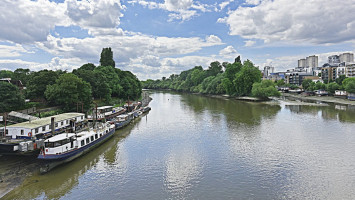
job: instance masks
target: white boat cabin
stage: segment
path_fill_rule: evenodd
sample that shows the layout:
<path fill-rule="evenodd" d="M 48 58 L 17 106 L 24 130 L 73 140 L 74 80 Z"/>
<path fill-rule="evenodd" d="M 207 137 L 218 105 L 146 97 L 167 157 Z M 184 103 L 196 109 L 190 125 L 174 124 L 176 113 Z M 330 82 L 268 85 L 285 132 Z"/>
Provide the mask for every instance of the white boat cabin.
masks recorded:
<path fill-rule="evenodd" d="M 49 134 L 52 132 L 51 127 L 51 118 L 54 117 L 55 125 L 54 123 L 55 129 L 55 131 L 59 131 L 68 127 L 72 127 L 77 123 L 85 121 L 85 115 L 82 113 L 63 113 L 65 114 L 61 114 L 49 117 L 42 118 L 12 125 L 6 127 L 6 134 L 7 136 L 13 138 L 11 139 L 22 138 L 30 138 L 34 137 L 38 135 L 44 135 Z"/>

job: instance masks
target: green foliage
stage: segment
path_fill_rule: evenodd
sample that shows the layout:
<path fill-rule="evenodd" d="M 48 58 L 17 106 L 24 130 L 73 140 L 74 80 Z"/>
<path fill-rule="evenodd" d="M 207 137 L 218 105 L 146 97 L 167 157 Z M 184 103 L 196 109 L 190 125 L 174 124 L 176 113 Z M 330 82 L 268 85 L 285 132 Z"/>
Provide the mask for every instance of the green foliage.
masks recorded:
<path fill-rule="evenodd" d="M 108 48 L 103 48 L 102 53 L 101 51 L 100 64 L 102 66 L 108 66 L 115 67 L 115 61 L 113 59 L 113 53 L 110 47 Z"/>
<path fill-rule="evenodd" d="M 255 82 L 260 82 L 261 80 L 261 73 L 258 68 L 254 67 L 253 63 L 248 60 L 246 61 L 245 61 L 242 68 L 240 72 L 237 73 L 235 78 L 233 82 L 235 86 L 236 90 L 236 94 L 239 96 L 246 96 L 251 94 L 252 87 Z"/>
<path fill-rule="evenodd" d="M 57 72 L 49 70 L 42 70 L 40 71 L 31 73 L 27 85 L 27 94 L 28 98 L 36 99 L 40 98 L 44 98 L 44 92 L 46 91 L 46 87 L 55 83 L 58 77 L 59 76 Z"/>
<path fill-rule="evenodd" d="M 345 89 L 348 93 L 355 93 L 355 78 L 346 78 L 342 83 Z"/>
<path fill-rule="evenodd" d="M 307 91 L 309 91 L 309 89 L 313 81 L 310 79 L 304 79 L 302 82 L 302 88 Z"/>
<path fill-rule="evenodd" d="M 326 90 L 326 85 L 323 83 L 318 81 L 315 85 L 315 90 Z"/>
<path fill-rule="evenodd" d="M 7 70 L 1 70 L 0 73 L 0 78 L 14 78 L 14 72 Z"/>
<path fill-rule="evenodd" d="M 236 91 L 234 86 L 231 80 L 227 78 L 225 78 L 222 80 L 222 84 L 224 88 L 224 89 L 228 95 L 232 95 L 235 94 Z"/>
<path fill-rule="evenodd" d="M 23 85 L 27 85 L 28 79 L 29 81 L 30 73 L 31 73 L 29 69 L 25 69 L 19 68 L 15 70 L 14 73 L 13 79 L 15 80 L 19 80 L 21 81 Z"/>
<path fill-rule="evenodd" d="M 0 100 L 1 98 L 0 105 L 0 113 L 2 112 L 6 112 L 14 110 L 18 110 L 22 109 L 25 104 L 25 100 L 23 95 L 21 93 L 17 87 L 9 83 L 1 81 L 0 84 Z"/>
<path fill-rule="evenodd" d="M 280 94 L 276 88 L 275 87 L 274 83 L 270 80 L 262 80 L 264 81 L 254 83 L 252 89 L 252 96 L 261 98 L 262 99 L 268 99 L 268 97 L 275 96 L 280 96 Z"/>
<path fill-rule="evenodd" d="M 282 80 L 278 80 L 276 83 L 276 85 L 279 87 L 287 85 L 286 84 L 284 80 L 285 79 L 280 79 Z"/>
<path fill-rule="evenodd" d="M 346 78 L 346 76 L 344 75 L 340 75 L 338 79 L 337 77 L 335 81 L 338 85 L 342 85 L 342 83 Z"/>
<path fill-rule="evenodd" d="M 46 90 L 45 95 L 49 102 L 53 105 L 57 105 L 62 106 L 64 111 L 71 111 L 75 110 L 77 103 L 83 103 L 86 111 L 89 108 L 92 100 L 91 89 L 90 84 L 77 77 L 76 75 L 71 73 L 66 73 L 68 74 L 63 74 L 57 79 L 56 83 L 52 85 L 48 85 Z"/>
<path fill-rule="evenodd" d="M 328 92 L 332 94 L 336 93 L 335 92 L 335 90 L 339 90 L 340 89 L 340 85 L 339 85 L 335 82 L 333 82 L 326 85 L 326 87 Z"/>

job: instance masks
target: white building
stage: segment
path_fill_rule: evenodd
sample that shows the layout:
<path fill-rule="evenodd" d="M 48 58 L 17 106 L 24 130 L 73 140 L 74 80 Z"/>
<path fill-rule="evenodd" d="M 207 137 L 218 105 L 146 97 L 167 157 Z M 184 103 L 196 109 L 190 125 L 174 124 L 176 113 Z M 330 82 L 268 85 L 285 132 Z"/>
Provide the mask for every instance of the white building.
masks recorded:
<path fill-rule="evenodd" d="M 308 56 L 306 59 L 306 66 L 307 68 L 311 68 L 313 69 L 318 67 L 318 56 L 312 55 L 314 56 Z"/>
<path fill-rule="evenodd" d="M 306 66 L 306 59 L 302 59 L 298 60 L 298 68 L 305 68 Z"/>
<path fill-rule="evenodd" d="M 354 54 L 352 53 L 344 53 L 339 55 L 339 59 L 341 63 L 344 62 L 354 62 Z"/>
<path fill-rule="evenodd" d="M 355 63 L 346 63 L 346 70 L 345 74 L 346 72 L 346 77 L 355 77 Z"/>
<path fill-rule="evenodd" d="M 270 66 L 265 66 L 264 69 L 264 78 L 268 77 L 268 75 L 269 77 L 271 73 L 274 73 L 274 67 Z"/>

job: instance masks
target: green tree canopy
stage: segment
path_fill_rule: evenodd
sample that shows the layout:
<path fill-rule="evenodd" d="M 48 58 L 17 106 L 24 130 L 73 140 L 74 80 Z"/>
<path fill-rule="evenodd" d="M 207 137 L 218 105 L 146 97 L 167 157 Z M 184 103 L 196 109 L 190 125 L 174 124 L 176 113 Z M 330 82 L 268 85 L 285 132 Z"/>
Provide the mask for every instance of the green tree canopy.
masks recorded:
<path fill-rule="evenodd" d="M 6 82 L 0 81 L 0 100 L 1 98 L 0 105 L 0 113 L 5 112 L 22 109 L 22 108 L 25 104 L 25 100 L 23 95 L 21 93 L 17 87 L 11 84 Z"/>
<path fill-rule="evenodd" d="M 355 93 L 355 78 L 347 78 L 342 82 L 344 83 L 342 83 L 346 91 L 350 93 Z"/>
<path fill-rule="evenodd" d="M 85 110 L 89 108 L 92 100 L 91 89 L 90 84 L 77 77 L 76 75 L 71 73 L 63 74 L 56 80 L 54 85 L 48 85 L 46 90 L 45 95 L 49 102 L 53 105 L 57 105 L 62 106 L 65 111 L 70 111 L 75 110 L 77 103 L 83 103 Z"/>
<path fill-rule="evenodd" d="M 261 80 L 261 73 L 258 68 L 256 68 L 252 62 L 248 60 L 246 61 L 245 61 L 242 68 L 240 72 L 237 73 L 235 78 L 233 82 L 236 89 L 236 94 L 239 96 L 246 96 L 251 94 L 252 87 L 255 82 L 260 82 Z"/>
<path fill-rule="evenodd" d="M 328 92 L 332 94 L 336 93 L 335 92 L 335 90 L 339 90 L 340 89 L 340 85 L 339 85 L 335 82 L 334 82 L 327 84 L 327 88 L 326 86 Z"/>
<path fill-rule="evenodd" d="M 262 99 L 268 99 L 268 97 L 275 96 L 280 96 L 280 94 L 276 88 L 275 87 L 274 83 L 270 80 L 262 80 L 264 81 L 254 83 L 252 89 L 252 96 L 261 98 Z"/>
<path fill-rule="evenodd" d="M 44 92 L 46 91 L 46 87 L 49 85 L 50 85 L 54 84 L 58 77 L 59 76 L 57 72 L 45 69 L 37 72 L 33 72 L 30 77 L 27 84 L 27 91 L 28 97 L 34 99 L 43 98 L 45 97 Z"/>
<path fill-rule="evenodd" d="M 101 51 L 100 64 L 102 66 L 110 66 L 115 67 L 115 61 L 113 59 L 113 53 L 111 49 L 111 47 L 107 48 L 103 48 L 102 53 Z"/>

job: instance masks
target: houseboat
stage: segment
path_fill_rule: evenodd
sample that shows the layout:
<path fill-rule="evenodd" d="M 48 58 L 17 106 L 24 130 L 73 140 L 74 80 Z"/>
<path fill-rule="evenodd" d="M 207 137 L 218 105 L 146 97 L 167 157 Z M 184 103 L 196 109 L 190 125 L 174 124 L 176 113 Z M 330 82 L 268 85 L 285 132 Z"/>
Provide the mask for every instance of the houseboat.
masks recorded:
<path fill-rule="evenodd" d="M 112 121 L 115 125 L 116 130 L 122 128 L 130 123 L 134 117 L 132 116 L 134 115 L 123 114 L 118 116 L 114 119 Z"/>
<path fill-rule="evenodd" d="M 0 154 L 5 155 L 31 155 L 38 154 L 40 149 L 44 144 L 44 139 L 63 132 L 68 131 L 72 132 L 80 129 L 84 128 L 86 125 L 85 115 L 81 113 L 65 113 L 50 117 L 42 118 L 38 119 L 11 125 L 7 126 L 5 131 L 2 133 L 6 133 L 4 139 L 3 137 L 0 143 Z"/>
<path fill-rule="evenodd" d="M 70 161 L 88 152 L 96 147 L 101 144 L 108 139 L 114 134 L 115 130 L 115 125 L 109 122 L 104 123 L 100 123 L 95 129 L 93 128 L 87 131 L 83 131 L 79 133 L 63 133 L 52 137 L 44 141 L 44 147 L 41 151 L 37 158 L 42 161 L 42 164 L 40 170 L 43 173 L 47 172 L 53 168 L 57 166 Z"/>
<path fill-rule="evenodd" d="M 126 109 L 121 107 L 105 106 L 101 106 L 103 107 L 98 107 L 98 108 L 94 110 L 93 115 L 89 115 L 88 118 L 88 120 L 90 121 L 97 120 L 95 121 L 109 120 L 119 115 L 124 113 L 126 110 Z"/>

